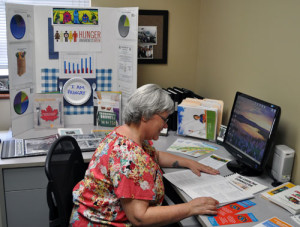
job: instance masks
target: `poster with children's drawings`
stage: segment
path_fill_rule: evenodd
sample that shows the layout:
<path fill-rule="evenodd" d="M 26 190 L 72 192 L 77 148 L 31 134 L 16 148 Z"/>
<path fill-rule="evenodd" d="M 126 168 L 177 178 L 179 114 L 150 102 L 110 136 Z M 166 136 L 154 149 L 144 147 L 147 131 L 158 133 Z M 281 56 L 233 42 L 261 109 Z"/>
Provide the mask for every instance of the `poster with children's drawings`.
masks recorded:
<path fill-rule="evenodd" d="M 34 130 L 34 115 L 31 97 L 37 93 L 50 93 L 54 92 L 63 94 L 63 113 L 65 126 L 69 127 L 75 124 L 93 124 L 94 116 L 94 94 L 98 91 L 113 91 L 122 92 L 122 105 L 126 105 L 126 99 L 137 89 L 137 44 L 138 22 L 138 7 L 118 8 L 103 7 L 69 8 L 63 8 L 48 6 L 15 4 L 7 3 L 6 8 L 8 38 L 9 60 L 10 81 L 12 122 L 12 130 L 14 137 L 22 131 L 17 129 L 21 127 L 23 131 Z"/>

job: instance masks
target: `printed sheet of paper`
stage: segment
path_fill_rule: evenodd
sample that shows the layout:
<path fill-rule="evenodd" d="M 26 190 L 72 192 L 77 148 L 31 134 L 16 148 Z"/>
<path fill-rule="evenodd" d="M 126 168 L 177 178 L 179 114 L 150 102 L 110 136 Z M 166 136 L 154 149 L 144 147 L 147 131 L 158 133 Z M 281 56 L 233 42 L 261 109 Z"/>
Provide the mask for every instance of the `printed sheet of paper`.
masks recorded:
<path fill-rule="evenodd" d="M 228 159 L 222 157 L 215 154 L 213 154 L 205 158 L 198 161 L 199 163 L 209 166 L 213 168 L 218 169 L 225 165 L 230 161 L 232 160 Z"/>
<path fill-rule="evenodd" d="M 181 152 L 181 153 L 195 157 L 198 157 L 204 154 L 205 154 L 209 153 L 218 149 L 218 148 L 206 143 L 199 141 L 190 140 L 182 139 L 177 139 L 167 150 L 167 151 L 176 152 Z"/>

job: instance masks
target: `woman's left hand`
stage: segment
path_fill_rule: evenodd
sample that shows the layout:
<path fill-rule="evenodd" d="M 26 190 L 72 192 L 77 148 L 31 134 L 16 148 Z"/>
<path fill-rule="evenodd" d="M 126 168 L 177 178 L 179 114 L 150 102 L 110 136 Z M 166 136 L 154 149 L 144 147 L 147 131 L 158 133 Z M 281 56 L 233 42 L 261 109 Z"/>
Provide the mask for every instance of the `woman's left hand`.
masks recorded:
<path fill-rule="evenodd" d="M 201 175 L 201 172 L 203 172 L 214 175 L 219 174 L 220 174 L 219 170 L 217 170 L 206 165 L 204 165 L 194 160 L 188 159 L 187 162 L 187 168 L 188 168 L 194 173 L 199 176 Z"/>

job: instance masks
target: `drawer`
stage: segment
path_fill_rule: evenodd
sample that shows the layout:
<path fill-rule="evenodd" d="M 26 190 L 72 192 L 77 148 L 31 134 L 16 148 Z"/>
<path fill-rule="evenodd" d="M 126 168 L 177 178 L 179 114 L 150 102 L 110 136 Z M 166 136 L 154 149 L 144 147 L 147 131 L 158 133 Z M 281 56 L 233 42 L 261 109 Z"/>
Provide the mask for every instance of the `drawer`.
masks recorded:
<path fill-rule="evenodd" d="M 33 189 L 46 188 L 47 186 L 48 180 L 46 176 L 44 167 L 30 167 L 28 168 L 22 168 L 4 169 L 3 171 L 4 185 L 4 189 L 7 193 L 7 191 L 24 190 Z"/>

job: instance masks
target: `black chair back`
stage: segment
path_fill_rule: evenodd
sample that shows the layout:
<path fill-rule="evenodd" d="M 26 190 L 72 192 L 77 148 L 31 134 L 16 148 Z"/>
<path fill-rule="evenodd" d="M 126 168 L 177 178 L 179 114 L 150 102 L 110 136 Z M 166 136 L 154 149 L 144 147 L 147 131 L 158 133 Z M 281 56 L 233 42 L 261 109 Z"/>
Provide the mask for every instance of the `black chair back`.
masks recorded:
<path fill-rule="evenodd" d="M 74 187 L 78 182 L 84 178 L 85 171 L 86 169 L 82 155 L 81 150 L 77 142 L 73 137 L 69 136 L 62 136 L 55 141 L 50 148 L 46 158 L 45 169 L 46 174 L 48 178 L 47 193 L 47 201 L 49 208 L 49 218 L 50 226 L 59 226 L 64 227 L 69 225 L 69 221 L 71 213 L 73 206 L 72 195 L 72 191 Z"/>

